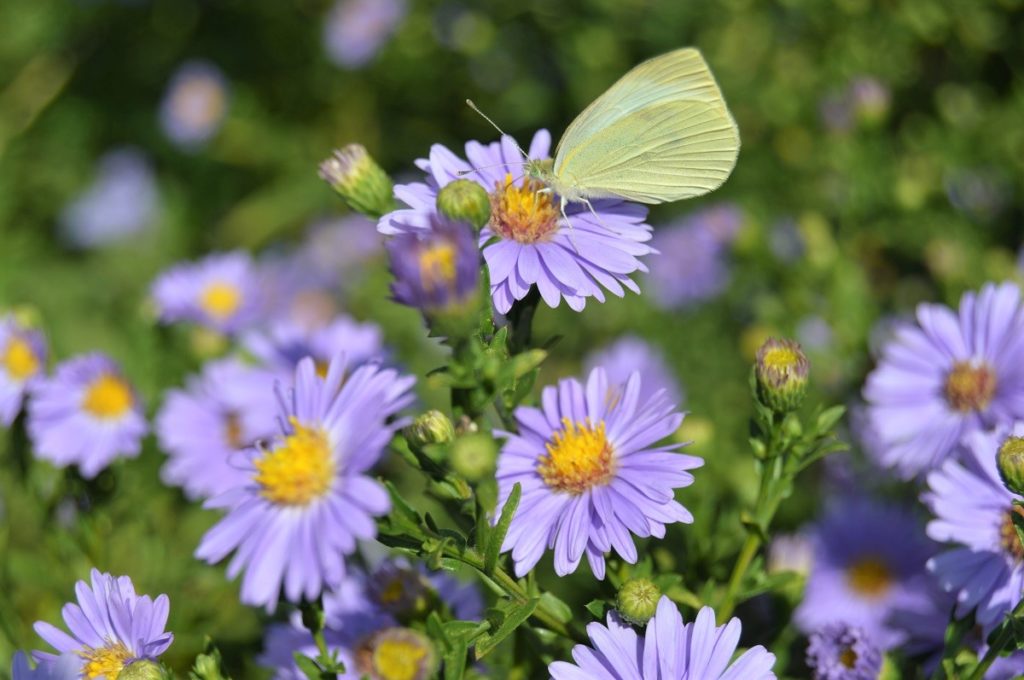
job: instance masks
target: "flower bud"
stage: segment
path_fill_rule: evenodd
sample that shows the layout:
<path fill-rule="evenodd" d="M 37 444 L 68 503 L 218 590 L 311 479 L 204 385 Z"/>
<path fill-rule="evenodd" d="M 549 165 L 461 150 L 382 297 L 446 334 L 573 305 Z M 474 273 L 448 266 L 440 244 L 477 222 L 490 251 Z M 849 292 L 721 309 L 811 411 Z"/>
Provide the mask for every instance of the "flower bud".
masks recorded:
<path fill-rule="evenodd" d="M 809 371 L 809 362 L 797 342 L 787 339 L 768 338 L 757 352 L 755 368 L 759 399 L 775 412 L 788 412 L 799 407 L 806 393 Z"/>
<path fill-rule="evenodd" d="M 616 609 L 622 618 L 632 624 L 642 626 L 655 614 L 661 594 L 660 589 L 650 580 L 646 578 L 635 578 L 624 583 L 617 593 Z"/>
<path fill-rule="evenodd" d="M 998 449 L 997 458 L 997 466 L 1004 485 L 1012 493 L 1024 496 L 1024 437 L 1018 436 L 1008 436 Z"/>
<path fill-rule="evenodd" d="M 384 680 L 394 678 L 401 678 L 409 680 L 426 680 L 434 675 L 438 666 L 438 657 L 429 639 L 417 631 L 407 628 L 394 627 L 385 629 L 374 634 L 364 641 L 357 649 L 355 655 L 355 670 L 359 677 L 368 677 L 374 680 Z"/>
<path fill-rule="evenodd" d="M 445 444 L 452 441 L 455 435 L 454 427 L 450 419 L 443 412 L 436 410 L 430 410 L 417 417 L 412 424 L 404 429 L 403 433 L 410 444 L 420 447 L 433 444 Z"/>
<path fill-rule="evenodd" d="M 163 680 L 168 677 L 159 664 L 147 659 L 139 659 L 124 667 L 117 676 L 116 680 Z"/>
<path fill-rule="evenodd" d="M 438 194 L 436 204 L 439 213 L 453 220 L 467 222 L 478 230 L 482 229 L 487 223 L 490 217 L 491 210 L 490 199 L 485 189 L 476 182 L 466 179 L 460 179 L 452 182 L 443 187 Z"/>
<path fill-rule="evenodd" d="M 498 450 L 494 440 L 488 433 L 471 433 L 463 436 L 456 440 L 450 452 L 450 463 L 453 469 L 468 480 L 475 482 L 490 476 L 494 473 Z"/>
<path fill-rule="evenodd" d="M 388 176 L 360 144 L 350 144 L 342 149 L 336 150 L 332 156 L 319 165 L 319 174 L 346 202 L 352 209 L 371 217 L 378 218 L 394 208 L 393 185 Z"/>

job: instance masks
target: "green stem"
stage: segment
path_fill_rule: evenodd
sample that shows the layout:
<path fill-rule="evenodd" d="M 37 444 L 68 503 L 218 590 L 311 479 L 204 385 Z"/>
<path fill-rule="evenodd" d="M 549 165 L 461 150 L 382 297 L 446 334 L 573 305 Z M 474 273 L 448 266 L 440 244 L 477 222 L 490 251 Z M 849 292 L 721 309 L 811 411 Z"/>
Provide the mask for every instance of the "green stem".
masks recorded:
<path fill-rule="evenodd" d="M 1013 639 L 1013 629 L 1009 626 L 1005 626 L 1002 630 L 997 638 L 989 647 L 985 655 L 969 676 L 968 680 L 982 680 L 986 672 L 998 657 L 1000 653 L 1004 650 Z M 1021 600 L 1012 611 L 1007 618 L 1016 618 L 1024 613 L 1024 600 Z"/>
<path fill-rule="evenodd" d="M 507 317 L 512 329 L 509 342 L 509 350 L 511 354 L 516 354 L 528 348 L 532 338 L 532 321 L 537 307 L 540 301 L 539 289 L 534 285 L 523 299 L 516 301 L 508 313 Z"/>

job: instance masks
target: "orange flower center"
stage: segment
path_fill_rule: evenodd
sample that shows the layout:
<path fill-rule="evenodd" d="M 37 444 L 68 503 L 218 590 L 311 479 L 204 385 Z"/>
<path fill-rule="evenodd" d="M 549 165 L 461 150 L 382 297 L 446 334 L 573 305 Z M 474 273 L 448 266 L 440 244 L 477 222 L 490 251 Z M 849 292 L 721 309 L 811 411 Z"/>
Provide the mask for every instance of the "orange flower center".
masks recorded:
<path fill-rule="evenodd" d="M 546 453 L 541 455 L 538 461 L 537 470 L 546 484 L 553 490 L 578 495 L 595 486 L 607 484 L 614 474 L 613 450 L 607 439 L 603 422 L 595 426 L 589 420 L 575 423 L 563 417 L 563 429 L 555 433 L 546 446 Z"/>
<path fill-rule="evenodd" d="M 945 390 L 945 395 L 949 404 L 954 410 L 964 413 L 983 410 L 988 406 L 995 394 L 997 386 L 997 381 L 995 373 L 987 364 L 961 361 L 954 364 L 946 379 Z"/>
<path fill-rule="evenodd" d="M 867 557 L 849 566 L 847 573 L 847 581 L 851 588 L 860 595 L 869 599 L 878 598 L 886 594 L 892 583 L 892 576 L 888 567 L 882 560 L 876 557 Z"/>
<path fill-rule="evenodd" d="M 514 185 L 511 175 L 507 174 L 503 182 L 496 182 L 494 191 L 490 194 L 491 212 L 490 225 L 494 232 L 504 239 L 527 244 L 549 240 L 558 229 L 559 209 L 555 206 L 550 192 L 539 193 L 546 185 L 535 179 L 525 178 L 519 188 Z"/>
<path fill-rule="evenodd" d="M 1013 520 L 1013 512 L 1024 517 L 1024 509 L 1016 505 L 1012 505 L 1005 513 L 1000 528 L 1000 545 L 1008 554 L 1012 556 L 1019 562 L 1024 561 L 1024 548 L 1017 533 Z"/>

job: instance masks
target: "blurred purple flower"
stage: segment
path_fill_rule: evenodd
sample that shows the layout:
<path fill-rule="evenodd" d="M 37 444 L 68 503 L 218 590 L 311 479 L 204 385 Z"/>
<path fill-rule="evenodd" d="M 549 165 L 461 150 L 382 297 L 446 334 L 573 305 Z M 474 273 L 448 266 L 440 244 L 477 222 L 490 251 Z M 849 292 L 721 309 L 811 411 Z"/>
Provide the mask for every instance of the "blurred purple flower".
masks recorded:
<path fill-rule="evenodd" d="M 407 11 L 405 0 L 339 0 L 329 12 L 324 29 L 323 41 L 328 58 L 336 65 L 350 69 L 360 68 L 372 60 L 401 23 Z"/>
<path fill-rule="evenodd" d="M 658 392 L 663 390 L 670 403 L 678 408 L 682 406 L 684 399 L 683 391 L 676 377 L 675 371 L 670 367 L 663 352 L 638 336 L 632 335 L 625 335 L 606 347 L 590 353 L 583 361 L 584 372 L 588 374 L 597 367 L 603 367 L 611 384 L 625 384 L 632 373 L 636 372 L 640 375 L 641 386 L 640 401 L 647 401 Z"/>
<path fill-rule="evenodd" d="M 43 377 L 46 369 L 47 351 L 45 339 L 39 331 L 24 327 L 12 315 L 0 316 L 0 426 L 6 427 L 11 425 L 21 410 L 25 392 L 34 383 Z"/>
<path fill-rule="evenodd" d="M 190 61 L 183 64 L 172 77 L 166 90 L 160 111 L 160 122 L 164 132 L 171 141 L 184 149 L 193 150 L 203 145 L 219 130 L 228 109 L 228 92 L 227 83 L 220 69 L 207 61 Z"/>
<path fill-rule="evenodd" d="M 40 662 L 34 670 L 29 664 L 29 657 L 21 651 L 14 653 L 11 672 L 13 680 L 79 680 L 81 676 L 82 659 L 74 653 L 63 654 L 55 661 Z"/>
<path fill-rule="evenodd" d="M 59 220 L 62 233 L 71 245 L 81 248 L 96 248 L 116 242 L 146 229 L 155 223 L 159 207 L 159 196 L 155 175 L 147 158 L 138 150 L 131 148 L 121 148 L 106 153 L 99 159 L 97 175 L 92 184 L 62 210 Z"/>
<path fill-rule="evenodd" d="M 881 651 L 865 632 L 857 627 L 839 623 L 825 625 L 822 629 L 811 633 L 807 653 L 807 665 L 813 672 L 813 680 L 878 680 L 882 665 L 882 656 Z"/>
<path fill-rule="evenodd" d="M 376 229 L 375 223 L 361 215 L 348 215 L 342 217 L 317 221 L 309 227 L 306 238 L 300 249 L 301 259 L 317 273 L 325 277 L 334 286 L 343 288 L 357 283 L 366 269 L 368 263 L 383 252 L 383 239 Z"/>
<path fill-rule="evenodd" d="M 177 264 L 159 275 L 152 285 L 151 294 L 158 309 L 161 321 L 168 323 L 186 321 L 196 323 L 220 332 L 235 333 L 257 322 L 264 307 L 256 270 L 249 256 L 241 251 L 209 255 L 198 261 Z"/>
<path fill-rule="evenodd" d="M 394 280 L 391 290 L 397 302 L 429 312 L 457 308 L 471 301 L 479 290 L 480 255 L 472 229 L 464 224 L 450 221 L 436 214 L 430 217 L 431 229 L 395 235 L 386 244 Z"/>

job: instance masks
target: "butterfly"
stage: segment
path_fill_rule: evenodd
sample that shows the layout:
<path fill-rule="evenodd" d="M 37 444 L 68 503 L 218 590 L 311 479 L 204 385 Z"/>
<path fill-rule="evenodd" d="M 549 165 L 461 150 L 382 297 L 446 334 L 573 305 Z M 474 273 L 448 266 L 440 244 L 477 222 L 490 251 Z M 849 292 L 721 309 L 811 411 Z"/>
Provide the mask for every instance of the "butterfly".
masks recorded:
<path fill-rule="evenodd" d="M 740 146 L 739 131 L 712 73 L 700 52 L 694 48 L 683 48 L 646 60 L 629 71 L 593 102 L 569 125 L 557 146 L 553 159 L 530 159 L 524 151 L 525 174 L 560 196 L 563 216 L 568 202 L 583 202 L 593 210 L 591 199 L 615 198 L 649 204 L 682 200 L 709 193 L 723 184 L 735 166 Z M 501 130 L 468 99 L 467 103 L 501 132 Z"/>

